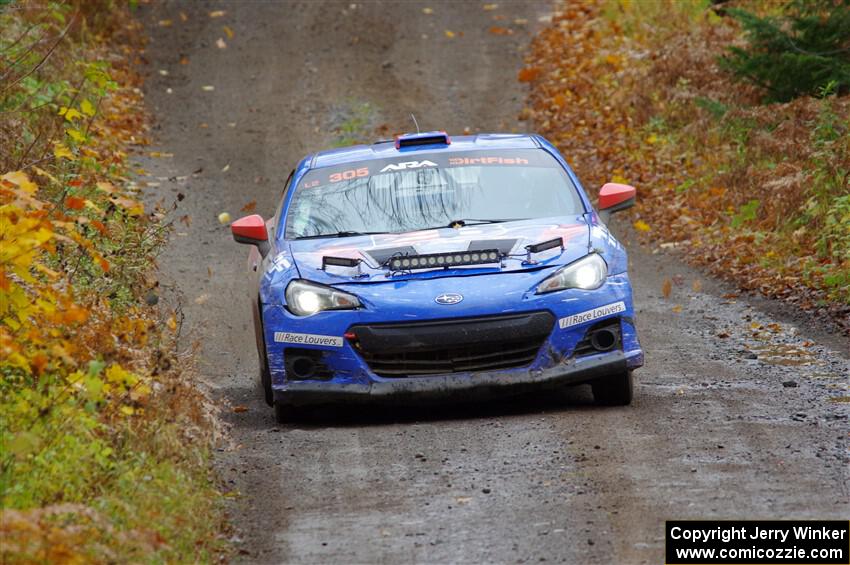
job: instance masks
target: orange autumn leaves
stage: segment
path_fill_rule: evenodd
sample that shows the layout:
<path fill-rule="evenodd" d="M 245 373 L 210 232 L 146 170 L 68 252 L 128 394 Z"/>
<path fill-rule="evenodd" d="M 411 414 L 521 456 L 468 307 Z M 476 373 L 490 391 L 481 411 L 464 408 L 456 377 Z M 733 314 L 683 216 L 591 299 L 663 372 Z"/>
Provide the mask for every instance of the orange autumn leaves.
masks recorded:
<path fill-rule="evenodd" d="M 518 74 L 518 80 L 521 82 L 531 82 L 535 80 L 539 77 L 542 72 L 540 68 L 534 67 L 527 67 L 520 70 Z"/>
<path fill-rule="evenodd" d="M 84 242 L 77 234 L 71 233 L 72 237 L 61 235 L 42 204 L 28 199 L 35 193 L 35 185 L 24 172 L 16 171 L 2 176 L 0 183 L 0 292 L 0 364 L 41 374 L 49 356 L 64 362 L 72 348 L 62 337 L 69 328 L 87 320 L 89 315 L 87 309 L 75 303 L 72 292 L 57 283 L 61 275 L 49 266 L 48 256 L 55 251 L 56 242 L 61 239 L 73 242 L 75 237 Z"/>
<path fill-rule="evenodd" d="M 561 150 L 591 193 L 607 181 L 631 183 L 638 188 L 638 203 L 632 218 L 634 229 L 666 248 L 676 249 L 692 262 L 747 289 L 794 302 L 804 308 L 822 308 L 834 314 L 837 322 L 850 330 L 850 258 L 834 251 L 840 237 L 825 238 L 824 233 L 839 234 L 843 209 L 838 201 L 846 195 L 850 153 L 846 124 L 850 123 L 850 99 L 844 96 L 759 106 L 754 88 L 736 81 L 717 64 L 717 58 L 743 37 L 731 18 L 722 17 L 695 1 L 651 0 L 644 2 L 566 3 L 536 38 L 517 80 L 530 84 L 528 107 L 520 114 Z"/>
<path fill-rule="evenodd" d="M 52 359 L 54 370 L 63 365 L 74 367 L 98 353 L 94 350 L 75 361 L 74 355 L 90 348 L 74 344 L 74 335 L 93 315 L 89 308 L 77 302 L 78 297 L 66 279 L 70 273 L 61 270 L 59 263 L 68 255 L 79 261 L 86 257 L 97 264 L 105 274 L 112 268 L 92 238 L 84 234 L 83 226 L 91 226 L 98 235 L 107 235 L 109 230 L 103 221 L 80 215 L 75 217 L 67 214 L 90 209 L 98 211 L 103 205 L 78 196 L 67 196 L 57 204 L 35 198 L 38 185 L 23 171 L 14 171 L 0 176 L 0 365 L 40 375 Z M 121 317 L 113 318 L 99 314 L 95 318 L 108 321 L 111 327 L 101 325 L 100 329 L 112 335 L 121 335 L 120 326 L 133 321 Z M 102 308 L 101 300 L 87 296 L 85 301 Z M 118 195 L 111 184 L 100 182 L 105 188 Z"/>
<path fill-rule="evenodd" d="M 85 206 L 85 199 L 78 197 L 69 196 L 65 200 L 65 206 L 70 210 L 82 210 Z"/>

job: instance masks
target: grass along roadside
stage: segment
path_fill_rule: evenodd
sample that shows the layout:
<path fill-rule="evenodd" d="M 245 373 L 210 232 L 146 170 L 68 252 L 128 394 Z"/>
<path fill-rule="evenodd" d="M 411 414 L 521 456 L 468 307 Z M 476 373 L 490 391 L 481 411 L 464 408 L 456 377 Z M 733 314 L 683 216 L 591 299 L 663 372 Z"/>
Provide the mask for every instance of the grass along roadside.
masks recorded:
<path fill-rule="evenodd" d="M 559 146 L 591 188 L 612 180 L 637 185 L 640 199 L 633 220 L 636 229 L 662 247 L 680 250 L 688 260 L 744 288 L 794 303 L 804 309 L 823 311 L 850 332 L 850 109 L 850 99 L 824 87 L 819 97 L 802 96 L 789 102 L 764 104 L 764 90 L 738 79 L 719 62 L 731 46 L 746 46 L 746 33 L 727 11 L 737 3 L 726 3 L 720 16 L 707 1 L 648 0 L 643 2 L 601 0 L 595 3 L 566 4 L 536 39 L 519 79 L 532 85 L 528 107 L 522 115 Z M 751 2 L 739 5 L 760 12 L 781 11 L 784 4 Z"/>
<path fill-rule="evenodd" d="M 134 64 L 141 35 L 126 3 L 100 0 L 59 3 L 36 0 L 0 4 L 0 502 L 0 560 L 4 563 L 61 562 L 192 562 L 215 560 L 226 548 L 220 536 L 223 520 L 219 494 L 210 471 L 210 446 L 216 428 L 207 402 L 193 382 L 191 353 L 175 349 L 180 314 L 157 305 L 157 276 L 151 267 L 168 231 L 167 210 L 146 211 L 134 192 L 127 154 L 144 146 L 147 126 Z"/>

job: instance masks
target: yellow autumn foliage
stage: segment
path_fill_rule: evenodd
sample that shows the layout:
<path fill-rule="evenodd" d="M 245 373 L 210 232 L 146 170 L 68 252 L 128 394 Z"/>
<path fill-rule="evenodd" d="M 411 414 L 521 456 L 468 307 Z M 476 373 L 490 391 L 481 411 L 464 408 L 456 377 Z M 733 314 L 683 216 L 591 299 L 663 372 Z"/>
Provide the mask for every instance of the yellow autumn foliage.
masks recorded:
<path fill-rule="evenodd" d="M 156 279 L 150 268 L 167 232 L 160 210 L 147 213 L 128 182 L 131 173 L 127 159 L 130 143 L 144 142 L 146 125 L 137 75 L 127 65 L 124 51 L 110 56 L 105 40 L 111 24 L 124 31 L 138 28 L 126 8 L 111 7 L 107 18 L 100 0 L 68 5 L 32 0 L 25 10 L 0 10 L 0 60 L 19 60 L 0 95 L 0 261 L 0 563 L 185 562 L 207 561 L 221 548 L 219 496 L 209 478 L 209 419 L 198 407 L 205 402 L 181 364 L 175 363 L 174 336 L 163 321 L 171 318 L 172 310 L 149 307 L 143 298 Z M 91 46 L 86 35 L 70 35 L 56 43 L 72 15 L 80 29 L 100 26 Z M 31 53 L 21 51 L 15 37 L 42 36 Z M 46 102 L 29 103 L 43 92 L 59 93 Z M 4 111 L 23 100 L 23 112 Z M 40 63 L 52 44 L 57 48 Z"/>

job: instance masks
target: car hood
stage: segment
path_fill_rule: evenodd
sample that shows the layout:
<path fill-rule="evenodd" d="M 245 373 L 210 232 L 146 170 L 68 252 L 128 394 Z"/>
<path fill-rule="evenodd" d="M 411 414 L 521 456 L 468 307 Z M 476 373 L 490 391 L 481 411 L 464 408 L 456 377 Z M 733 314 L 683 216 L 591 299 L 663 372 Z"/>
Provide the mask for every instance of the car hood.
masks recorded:
<path fill-rule="evenodd" d="M 289 242 L 289 250 L 301 277 L 325 284 L 386 282 L 389 271 L 380 266 L 390 256 L 455 252 L 488 249 L 497 249 L 512 256 L 505 259 L 502 265 L 479 265 L 446 269 L 417 270 L 410 273 L 392 276 L 393 281 L 420 278 L 434 278 L 519 271 L 569 263 L 587 254 L 589 250 L 589 226 L 582 216 L 575 217 L 475 225 L 457 229 L 449 228 L 394 234 L 386 234 L 339 238 L 294 240 Z M 555 248 L 534 255 L 535 264 L 525 263 L 525 246 L 550 240 L 559 237 L 563 238 L 565 249 Z M 361 259 L 360 268 L 329 266 L 322 271 L 323 256 Z"/>

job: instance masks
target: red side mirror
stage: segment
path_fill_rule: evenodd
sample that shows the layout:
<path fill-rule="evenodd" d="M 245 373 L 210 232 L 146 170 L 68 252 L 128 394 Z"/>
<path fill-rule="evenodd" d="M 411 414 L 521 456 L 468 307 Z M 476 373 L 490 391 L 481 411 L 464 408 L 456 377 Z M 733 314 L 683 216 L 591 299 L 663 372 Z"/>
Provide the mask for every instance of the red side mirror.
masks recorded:
<path fill-rule="evenodd" d="M 257 247 L 261 255 L 265 257 L 270 250 L 270 246 L 268 242 L 268 234 L 265 222 L 261 216 L 256 214 L 235 220 L 231 225 L 232 236 L 236 242 L 253 245 Z"/>
<path fill-rule="evenodd" d="M 636 196 L 636 191 L 635 187 L 628 185 L 616 183 L 607 183 L 601 188 L 599 196 L 599 207 L 600 211 L 605 210 L 612 212 L 628 208 L 634 204 Z"/>
<path fill-rule="evenodd" d="M 231 230 L 234 240 L 240 243 L 251 244 L 255 245 L 263 241 L 268 241 L 268 235 L 265 222 L 261 216 L 255 214 L 238 219 L 231 224 Z"/>

